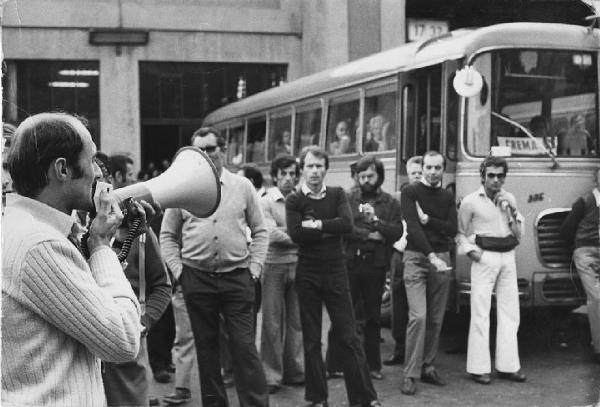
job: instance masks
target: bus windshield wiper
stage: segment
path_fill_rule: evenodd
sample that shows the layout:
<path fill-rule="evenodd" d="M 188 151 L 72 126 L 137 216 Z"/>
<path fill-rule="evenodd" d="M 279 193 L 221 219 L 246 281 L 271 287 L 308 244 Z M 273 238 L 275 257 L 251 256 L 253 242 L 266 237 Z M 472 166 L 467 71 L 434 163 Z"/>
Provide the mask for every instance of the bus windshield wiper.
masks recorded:
<path fill-rule="evenodd" d="M 547 156 L 553 161 L 553 165 L 550 169 L 555 169 L 559 167 L 559 164 L 553 152 L 543 143 L 539 142 L 539 140 L 534 137 L 528 129 L 517 122 L 499 113 L 492 111 L 491 114 L 496 117 L 516 127 L 523 132 L 526 136 L 534 141 L 538 145 L 542 146 Z"/>

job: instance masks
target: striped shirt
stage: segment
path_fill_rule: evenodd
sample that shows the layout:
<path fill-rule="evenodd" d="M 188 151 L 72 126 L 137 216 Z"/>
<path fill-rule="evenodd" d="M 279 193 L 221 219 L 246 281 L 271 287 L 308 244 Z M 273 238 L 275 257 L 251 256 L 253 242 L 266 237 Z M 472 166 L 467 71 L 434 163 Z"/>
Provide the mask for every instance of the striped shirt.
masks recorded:
<path fill-rule="evenodd" d="M 68 238 L 73 229 L 73 218 L 36 200 L 20 197 L 17 201 L 7 207 L 4 215 L 2 233 L 2 324 L 1 397 L 3 406 L 102 406 L 106 404 L 100 369 L 100 360 L 119 362 L 132 360 L 138 352 L 141 328 L 139 304 L 112 249 L 105 245 L 95 248 L 88 263 Z"/>

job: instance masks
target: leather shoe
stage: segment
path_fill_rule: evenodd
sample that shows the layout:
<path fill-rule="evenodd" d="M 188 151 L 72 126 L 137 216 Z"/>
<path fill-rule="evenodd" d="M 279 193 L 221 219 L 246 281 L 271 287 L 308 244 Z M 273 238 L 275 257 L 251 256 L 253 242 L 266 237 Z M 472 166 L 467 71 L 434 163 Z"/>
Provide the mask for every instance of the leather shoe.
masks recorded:
<path fill-rule="evenodd" d="M 427 372 L 423 372 L 421 375 L 421 381 L 427 383 L 439 386 L 444 386 L 446 383 L 438 374 L 436 370 L 431 370 Z"/>
<path fill-rule="evenodd" d="M 307 407 L 328 407 L 328 403 L 327 401 L 323 401 L 321 402 L 312 402 L 307 405 Z"/>
<path fill-rule="evenodd" d="M 490 374 L 486 374 L 471 374 L 473 381 L 478 382 L 476 383 L 487 385 L 491 383 L 491 379 Z"/>
<path fill-rule="evenodd" d="M 383 361 L 383 364 L 387 366 L 398 365 L 400 365 L 404 363 L 404 355 L 402 354 L 393 354 L 387 359 Z"/>
<path fill-rule="evenodd" d="M 371 378 L 375 380 L 383 380 L 384 377 L 380 370 L 371 370 L 370 373 Z"/>
<path fill-rule="evenodd" d="M 526 380 L 526 376 L 522 373 L 519 371 L 511 373 L 502 372 L 498 371 L 497 373 L 499 378 L 512 381 L 519 382 L 525 382 Z"/>
<path fill-rule="evenodd" d="M 410 377 L 405 377 L 401 388 L 401 392 L 406 395 L 414 395 L 416 392 L 416 388 L 415 379 Z"/>

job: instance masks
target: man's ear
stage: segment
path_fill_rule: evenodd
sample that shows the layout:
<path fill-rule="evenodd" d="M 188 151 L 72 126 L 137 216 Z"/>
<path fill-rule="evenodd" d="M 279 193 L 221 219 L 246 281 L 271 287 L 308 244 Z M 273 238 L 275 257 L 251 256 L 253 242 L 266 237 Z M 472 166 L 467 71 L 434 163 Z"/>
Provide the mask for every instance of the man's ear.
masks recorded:
<path fill-rule="evenodd" d="M 114 175 L 114 180 L 120 184 L 124 183 L 125 178 L 122 172 L 120 171 L 116 171 Z"/>
<path fill-rule="evenodd" d="M 54 178 L 59 181 L 62 182 L 66 181 L 69 174 L 70 169 L 68 167 L 66 158 L 61 157 L 56 159 L 48 169 L 48 175 L 49 179 Z"/>

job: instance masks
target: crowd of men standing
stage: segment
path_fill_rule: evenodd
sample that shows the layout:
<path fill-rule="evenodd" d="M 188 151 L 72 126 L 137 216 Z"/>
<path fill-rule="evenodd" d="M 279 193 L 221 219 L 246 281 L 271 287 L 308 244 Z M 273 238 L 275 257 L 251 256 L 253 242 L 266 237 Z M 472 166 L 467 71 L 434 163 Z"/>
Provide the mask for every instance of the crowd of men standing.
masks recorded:
<path fill-rule="evenodd" d="M 148 406 L 146 334 L 167 307 L 174 286 L 172 302 L 177 329 L 173 353 L 176 372 L 175 391 L 163 398 L 169 405 L 190 402 L 190 371 L 196 358 L 203 406 L 229 406 L 223 375 L 223 353 L 230 352 L 233 377 L 240 406 L 269 406 L 269 396 L 284 385 L 303 385 L 310 407 L 328 406 L 327 372 L 342 372 L 350 406 L 381 406 L 372 380 L 382 380 L 380 351 L 381 303 L 387 271 L 392 269 L 394 353 L 383 363 L 405 365 L 399 390 L 409 396 L 417 391 L 416 381 L 441 386 L 447 384 L 435 367 L 452 269 L 451 248 L 456 238 L 457 251 L 471 258 L 472 296 L 466 369 L 474 381 L 487 386 L 492 380 L 489 335 L 491 296 L 496 291 L 497 332 L 495 364 L 497 378 L 520 382 L 527 380 L 520 367 L 517 339 L 519 309 L 515 252 L 523 233 L 524 221 L 514 196 L 503 188 L 508 171 L 506 159 L 488 156 L 480 166 L 481 187 L 463 199 L 458 211 L 453 193 L 442 186 L 445 158 L 434 150 L 407 162 L 410 183 L 402 189 L 399 200 L 381 189 L 386 171 L 376 156 L 363 156 L 353 167 L 354 186 L 348 191 L 323 183 L 329 166 L 329 154 L 314 145 L 303 149 L 298 160 L 288 155 L 279 156 L 270 163 L 274 186 L 259 195 L 255 184 L 225 168 L 226 141 L 215 128 L 201 128 L 192 135 L 191 144 L 204 152 L 216 168 L 223 198 L 216 212 L 202 219 L 182 209 L 166 209 L 158 239 L 145 224 L 161 209 L 145 202 L 133 203 L 130 210 L 142 220 L 128 257 L 121 264 L 117 256 L 131 225 L 107 190 L 101 190 L 95 206 L 91 194 L 99 179 L 121 188 L 133 182 L 133 161 L 124 155 L 107 157 L 98 153 L 82 121 L 66 114 L 54 113 L 29 117 L 17 129 L 6 161 L 18 196 L 6 208 L 3 227 L 2 332 L 2 402 L 11 405 Z M 598 222 L 600 172 L 596 170 L 594 189 L 576 201 L 562 231 L 575 242 L 575 263 L 586 290 L 594 350 L 600 361 L 600 286 L 598 280 L 600 241 Z M 328 364 L 323 361 L 321 345 L 323 307 L 327 309 L 331 322 Z M 256 314 L 260 305 L 263 313 L 260 352 L 256 345 Z"/>

